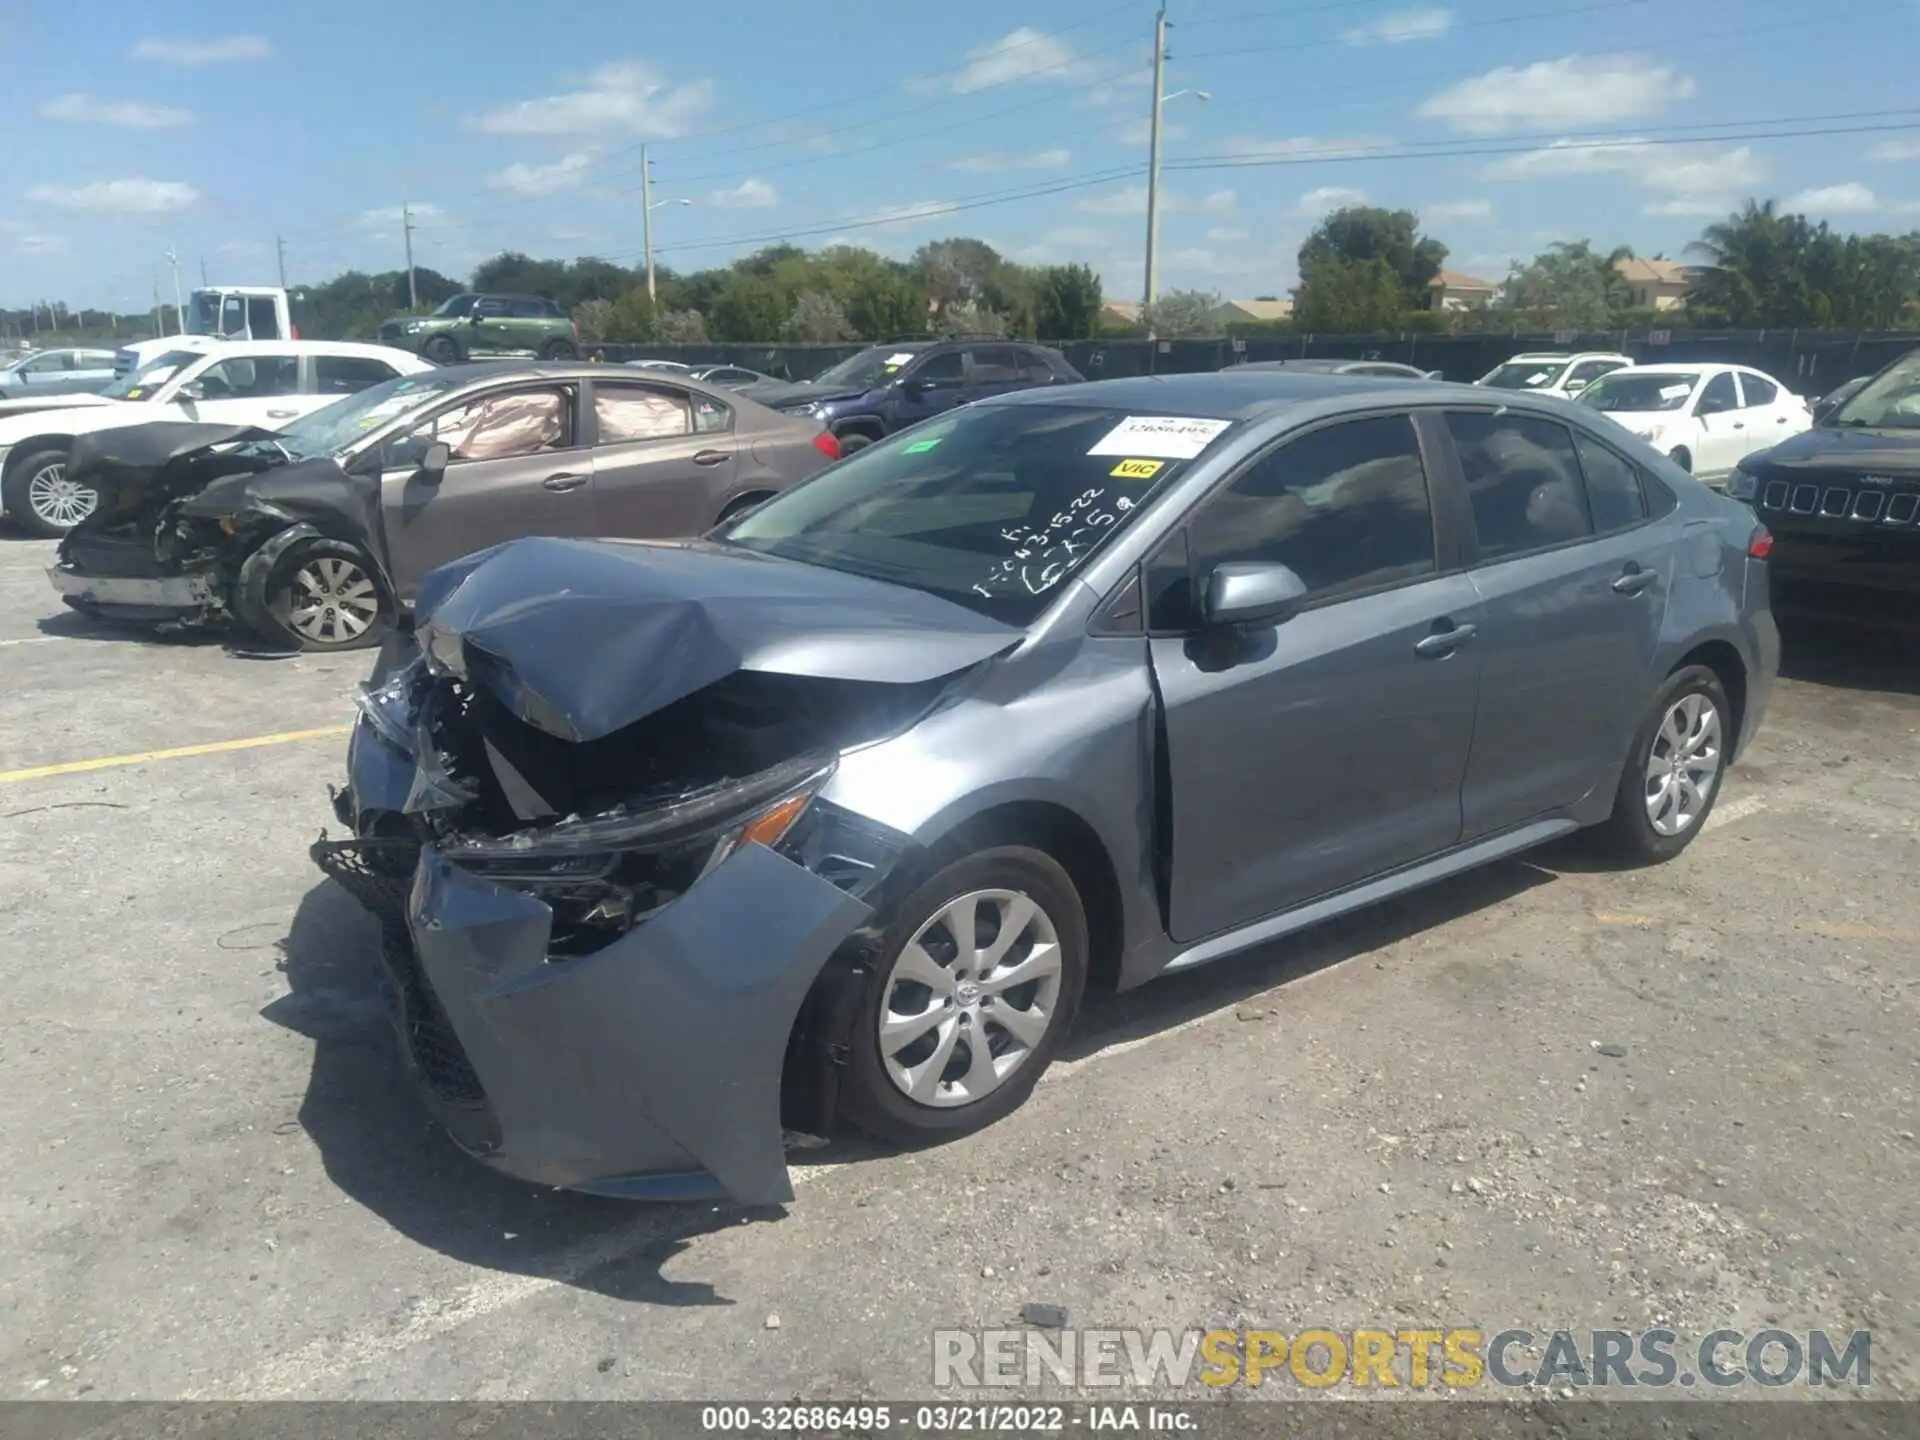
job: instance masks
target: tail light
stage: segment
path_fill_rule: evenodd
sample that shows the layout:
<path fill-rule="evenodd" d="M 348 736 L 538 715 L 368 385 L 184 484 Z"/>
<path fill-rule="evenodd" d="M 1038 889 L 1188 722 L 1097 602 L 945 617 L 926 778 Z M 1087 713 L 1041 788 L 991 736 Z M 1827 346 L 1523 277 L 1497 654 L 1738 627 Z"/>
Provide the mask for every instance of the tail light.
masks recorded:
<path fill-rule="evenodd" d="M 289 328 L 290 332 L 290 339 L 298 341 L 302 338 L 298 325 L 290 322 Z"/>
<path fill-rule="evenodd" d="M 842 449 L 837 439 L 831 432 L 823 430 L 812 439 L 813 446 L 831 461 L 839 461 L 842 457 Z"/>
<path fill-rule="evenodd" d="M 1764 527 L 1757 527 L 1750 537 L 1747 554 L 1752 558 L 1760 560 L 1768 560 L 1774 548 L 1774 536 Z"/>

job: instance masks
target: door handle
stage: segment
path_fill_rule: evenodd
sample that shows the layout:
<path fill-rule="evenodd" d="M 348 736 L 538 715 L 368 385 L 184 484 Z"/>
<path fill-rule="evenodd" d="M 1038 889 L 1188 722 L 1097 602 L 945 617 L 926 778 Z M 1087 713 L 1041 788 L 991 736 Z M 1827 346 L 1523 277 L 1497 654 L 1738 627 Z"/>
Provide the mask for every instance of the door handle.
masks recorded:
<path fill-rule="evenodd" d="M 548 477 L 542 483 L 545 489 L 557 492 L 570 492 L 587 484 L 590 479 L 589 475 L 573 473 L 560 473 Z"/>
<path fill-rule="evenodd" d="M 1633 597 L 1643 592 L 1657 577 L 1656 572 L 1644 569 L 1636 565 L 1630 565 L 1628 569 L 1613 581 L 1611 587 L 1617 593 Z"/>
<path fill-rule="evenodd" d="M 712 449 L 699 452 L 693 456 L 694 463 L 703 466 L 713 466 L 723 463 L 730 458 L 727 452 Z"/>
<path fill-rule="evenodd" d="M 1418 641 L 1414 647 L 1416 654 L 1423 658 L 1437 658 L 1449 655 L 1472 638 L 1476 632 L 1476 627 L 1471 624 L 1460 624 L 1444 630 L 1437 630 Z"/>
<path fill-rule="evenodd" d="M 294 409 L 271 409 L 265 412 L 268 418 L 283 419 L 295 417 L 299 412 Z"/>
<path fill-rule="evenodd" d="M 1745 422 L 1737 421 L 1738 420 L 1732 422 L 1732 428 L 1737 429 L 1741 429 L 1745 428 Z"/>

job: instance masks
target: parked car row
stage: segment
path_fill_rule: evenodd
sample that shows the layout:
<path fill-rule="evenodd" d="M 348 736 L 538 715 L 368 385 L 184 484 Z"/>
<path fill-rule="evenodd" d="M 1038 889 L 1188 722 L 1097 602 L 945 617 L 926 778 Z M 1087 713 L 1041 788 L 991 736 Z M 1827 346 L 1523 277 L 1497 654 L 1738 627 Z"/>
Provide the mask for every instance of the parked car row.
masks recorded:
<path fill-rule="evenodd" d="M 114 378 L 114 356 L 111 350 L 55 348 L 32 351 L 0 365 L 0 399 L 57 394 L 92 392 L 105 388 Z"/>

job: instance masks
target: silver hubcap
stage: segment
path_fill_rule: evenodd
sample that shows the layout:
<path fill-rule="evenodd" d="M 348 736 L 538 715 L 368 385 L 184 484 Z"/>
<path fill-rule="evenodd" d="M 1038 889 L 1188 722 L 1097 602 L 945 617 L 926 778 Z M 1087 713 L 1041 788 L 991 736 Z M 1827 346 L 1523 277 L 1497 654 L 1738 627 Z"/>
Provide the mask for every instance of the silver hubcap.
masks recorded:
<path fill-rule="evenodd" d="M 54 462 L 43 467 L 29 479 L 27 487 L 28 503 L 38 518 L 49 525 L 70 529 L 91 514 L 97 505 L 97 491 L 67 479 L 65 462 Z"/>
<path fill-rule="evenodd" d="M 1716 705 L 1705 695 L 1696 693 L 1681 698 L 1669 708 L 1655 736 L 1647 762 L 1645 801 L 1652 828 L 1664 837 L 1681 834 L 1696 823 L 1712 797 L 1722 764 L 1721 721 Z"/>
<path fill-rule="evenodd" d="M 301 636 L 321 643 L 340 644 L 359 638 L 376 622 L 379 612 L 378 592 L 372 580 L 362 568 L 350 560 L 328 557 L 307 562 L 295 575 L 292 582 L 288 623 Z"/>
<path fill-rule="evenodd" d="M 1061 989 L 1061 955 L 1054 923 L 1030 896 L 1008 890 L 981 890 L 954 899 L 923 924 L 899 954 L 888 977 L 878 1023 L 879 1051 L 891 1080 L 909 1099 L 933 1107 L 953 1107 L 976 1102 L 1000 1087 L 1042 1044 L 1056 1015 Z"/>

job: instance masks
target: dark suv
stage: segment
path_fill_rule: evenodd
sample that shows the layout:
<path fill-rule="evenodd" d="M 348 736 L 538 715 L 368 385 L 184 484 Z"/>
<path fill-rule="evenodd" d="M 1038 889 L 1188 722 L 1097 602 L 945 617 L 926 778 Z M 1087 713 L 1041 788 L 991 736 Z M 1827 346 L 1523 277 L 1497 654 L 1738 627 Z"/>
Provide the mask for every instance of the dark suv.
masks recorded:
<path fill-rule="evenodd" d="M 1045 385 L 1081 383 L 1085 379 L 1054 349 L 1023 341 L 957 340 L 884 342 L 837 363 L 810 382 L 775 382 L 743 387 L 741 393 L 775 410 L 801 411 L 824 422 L 846 451 L 857 450 L 894 432 L 974 400 Z"/>
<path fill-rule="evenodd" d="M 1748 501 L 1775 538 L 1770 566 L 1782 611 L 1827 612 L 1841 617 L 1909 625 L 1920 622 L 1920 350 L 1914 350 L 1869 379 L 1811 429 L 1741 460 L 1728 488 L 1734 497 Z"/>
<path fill-rule="evenodd" d="M 381 324 L 379 342 L 411 350 L 438 364 L 451 364 L 475 358 L 534 357 L 549 360 L 570 360 L 578 357 L 578 329 L 556 301 L 536 296 L 463 293 L 451 297 L 428 315 L 397 315 Z"/>

